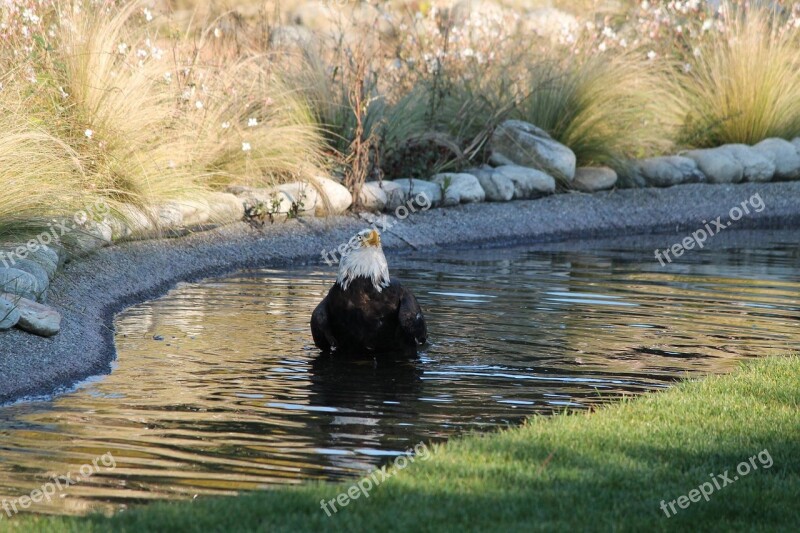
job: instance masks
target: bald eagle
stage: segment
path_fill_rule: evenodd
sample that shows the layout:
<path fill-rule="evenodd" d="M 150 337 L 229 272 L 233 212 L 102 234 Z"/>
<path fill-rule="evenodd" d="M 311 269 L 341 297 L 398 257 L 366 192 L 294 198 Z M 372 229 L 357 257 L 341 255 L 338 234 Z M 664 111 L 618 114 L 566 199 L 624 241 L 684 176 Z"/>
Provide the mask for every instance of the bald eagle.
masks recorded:
<path fill-rule="evenodd" d="M 375 355 L 383 353 L 411 352 L 416 353 L 416 348 L 426 342 L 427 332 L 424 316 L 415 296 L 397 281 L 390 279 L 387 262 L 382 249 L 380 235 L 376 229 L 367 229 L 359 232 L 349 241 L 341 259 L 336 282 L 313 312 L 311 320 L 311 329 L 315 345 L 326 353 L 332 351 L 354 355 Z"/>

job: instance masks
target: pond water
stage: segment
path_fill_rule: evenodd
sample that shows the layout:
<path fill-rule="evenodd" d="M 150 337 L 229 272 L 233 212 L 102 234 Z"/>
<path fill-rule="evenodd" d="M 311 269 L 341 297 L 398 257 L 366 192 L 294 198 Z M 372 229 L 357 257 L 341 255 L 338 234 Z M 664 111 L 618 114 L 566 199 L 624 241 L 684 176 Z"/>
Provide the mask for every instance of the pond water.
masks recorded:
<path fill-rule="evenodd" d="M 228 278 L 180 285 L 163 298 L 131 308 L 116 318 L 117 360 L 112 374 L 86 382 L 73 391 L 47 401 L 23 402 L 0 408 L 0 500 L 18 498 L 47 482 L 49 477 L 74 473 L 105 453 L 113 454 L 115 469 L 100 461 L 90 477 L 31 508 L 46 513 L 84 513 L 91 510 L 109 511 L 149 500 L 223 494 L 315 479 L 333 480 L 358 475 L 419 443 L 437 442 L 466 432 L 494 430 L 518 423 L 528 415 L 587 409 L 623 396 L 666 387 L 679 378 L 730 371 L 743 358 L 783 352 L 800 347 L 800 255 L 797 242 L 764 239 L 758 248 L 732 248 L 688 254 L 666 269 L 637 250 L 620 248 L 591 251 L 536 251 L 530 248 L 425 252 L 389 258 L 392 272 L 414 290 L 428 317 L 430 342 L 415 361 L 340 361 L 318 355 L 309 333 L 308 317 L 335 277 L 332 267 L 247 271 Z"/>

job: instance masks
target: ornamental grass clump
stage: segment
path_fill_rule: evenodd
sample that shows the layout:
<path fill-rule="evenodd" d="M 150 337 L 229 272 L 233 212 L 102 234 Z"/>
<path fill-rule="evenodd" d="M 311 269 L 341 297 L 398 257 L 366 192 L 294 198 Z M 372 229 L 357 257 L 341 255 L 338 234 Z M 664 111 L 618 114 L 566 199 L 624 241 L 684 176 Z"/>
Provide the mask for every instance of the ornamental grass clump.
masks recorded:
<path fill-rule="evenodd" d="M 548 132 L 553 137 L 574 151 L 579 165 L 608 165 L 619 168 L 627 158 L 641 157 L 670 150 L 675 122 L 674 100 L 666 90 L 664 73 L 657 65 L 634 53 L 600 53 L 582 58 L 571 56 L 539 61 L 530 65 L 526 93 L 515 112 L 516 117 L 534 124 Z"/>
<path fill-rule="evenodd" d="M 210 191 L 230 183 L 268 185 L 297 180 L 310 180 L 325 171 L 320 130 L 304 98 L 284 83 L 281 72 L 268 57 L 232 46 L 220 47 L 214 31 L 172 27 L 141 1 L 123 3 L 42 1 L 35 8 L 14 4 L 4 9 L 5 39 L 0 42 L 0 64 L 5 72 L 0 93 L 0 109 L 5 111 L 0 136 L 0 147 L 8 147 L 4 156 L 8 160 L 0 194 L 0 225 L 21 227 L 21 218 L 31 222 L 60 214 L 71 216 L 75 208 L 103 197 L 114 213 L 126 212 L 127 203 L 139 206 L 146 213 L 168 200 L 201 199 Z M 32 189 L 44 199 L 20 203 L 18 197 L 24 189 Z M 30 162 L 31 145 L 40 144 L 39 160 Z"/>
<path fill-rule="evenodd" d="M 800 34 L 800 20 L 794 15 L 787 15 L 779 9 L 771 10 L 764 7 L 742 7 L 727 2 L 720 10 L 718 24 L 718 36 L 699 50 L 687 73 L 678 80 L 685 108 L 685 117 L 679 140 L 685 145 L 697 147 L 711 147 L 729 143 L 755 144 L 768 137 L 794 138 L 800 136 Z"/>

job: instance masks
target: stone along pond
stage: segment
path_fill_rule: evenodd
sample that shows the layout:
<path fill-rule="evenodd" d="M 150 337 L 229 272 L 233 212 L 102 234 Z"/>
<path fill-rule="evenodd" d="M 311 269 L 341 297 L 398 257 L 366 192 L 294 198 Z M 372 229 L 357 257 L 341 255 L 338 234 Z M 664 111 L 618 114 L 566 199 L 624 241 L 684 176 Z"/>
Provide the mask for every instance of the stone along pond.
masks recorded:
<path fill-rule="evenodd" d="M 151 500 L 223 494 L 315 479 L 335 480 L 359 475 L 421 442 L 438 442 L 466 432 L 498 430 L 534 414 L 588 409 L 621 396 L 664 388 L 680 378 L 730 371 L 740 360 L 799 348 L 800 268 L 799 236 L 765 236 L 757 247 L 733 244 L 721 250 L 687 254 L 667 269 L 632 246 L 575 252 L 530 249 L 448 250 L 390 257 L 391 272 L 413 288 L 427 313 L 431 341 L 414 361 L 340 361 L 318 356 L 307 327 L 310 313 L 334 279 L 331 268 L 246 271 L 227 278 L 180 285 L 163 298 L 133 307 L 116 317 L 117 360 L 112 374 L 89 380 L 72 391 L 47 400 L 21 402 L 0 408 L 0 500 L 21 497 L 57 475 L 64 475 L 108 452 L 114 455 L 115 469 L 101 467 L 94 475 L 33 509 L 39 512 L 70 514 L 112 510 Z"/>

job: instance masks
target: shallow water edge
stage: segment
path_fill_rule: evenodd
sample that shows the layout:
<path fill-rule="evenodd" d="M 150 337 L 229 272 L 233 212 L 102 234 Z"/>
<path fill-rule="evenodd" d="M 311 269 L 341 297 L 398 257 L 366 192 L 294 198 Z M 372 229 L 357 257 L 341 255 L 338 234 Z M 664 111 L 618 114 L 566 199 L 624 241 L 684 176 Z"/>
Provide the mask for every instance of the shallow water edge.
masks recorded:
<path fill-rule="evenodd" d="M 59 387 L 68 387 L 89 376 L 109 373 L 114 356 L 112 323 L 114 315 L 127 307 L 162 295 L 180 281 L 192 281 L 226 274 L 245 268 L 318 263 L 321 251 L 337 245 L 368 224 L 354 217 L 335 217 L 328 219 L 309 219 L 271 226 L 260 232 L 242 224 L 174 240 L 135 242 L 104 249 L 85 260 L 69 264 L 53 284 L 51 301 L 64 318 L 62 332 L 50 340 L 10 332 L 0 336 L 0 368 L 0 404 L 26 396 L 51 393 Z M 697 227 L 700 220 L 726 215 L 731 207 L 759 192 L 767 208 L 737 222 L 735 230 L 800 227 L 800 182 L 726 186 L 695 184 L 662 189 L 629 189 L 605 193 L 560 195 L 537 200 L 494 204 L 474 204 L 419 213 L 398 224 L 383 241 L 390 253 L 416 248 L 531 242 L 543 243 L 570 239 L 670 233 L 681 236 Z M 675 239 L 655 240 L 668 245 Z"/>

